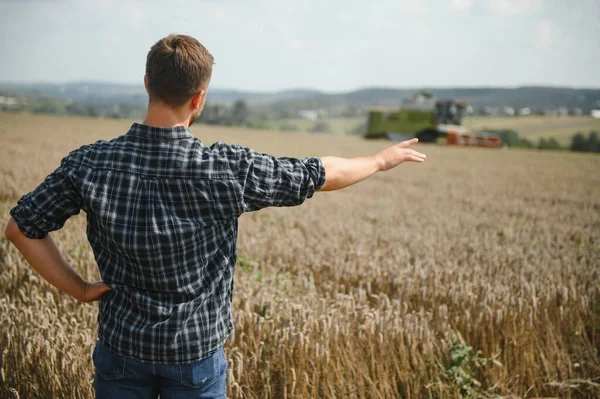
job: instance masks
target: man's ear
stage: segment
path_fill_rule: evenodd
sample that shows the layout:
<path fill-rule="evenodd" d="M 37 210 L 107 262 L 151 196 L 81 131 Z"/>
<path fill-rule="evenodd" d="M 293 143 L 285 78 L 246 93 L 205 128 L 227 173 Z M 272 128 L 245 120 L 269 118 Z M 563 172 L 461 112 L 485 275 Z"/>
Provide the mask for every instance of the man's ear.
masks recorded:
<path fill-rule="evenodd" d="M 198 93 L 192 97 L 191 102 L 192 109 L 196 110 L 200 109 L 203 103 L 204 98 L 206 94 L 206 90 L 203 89 Z"/>
<path fill-rule="evenodd" d="M 149 94 L 148 86 L 148 82 L 147 75 L 144 75 L 144 84 L 147 94 Z"/>

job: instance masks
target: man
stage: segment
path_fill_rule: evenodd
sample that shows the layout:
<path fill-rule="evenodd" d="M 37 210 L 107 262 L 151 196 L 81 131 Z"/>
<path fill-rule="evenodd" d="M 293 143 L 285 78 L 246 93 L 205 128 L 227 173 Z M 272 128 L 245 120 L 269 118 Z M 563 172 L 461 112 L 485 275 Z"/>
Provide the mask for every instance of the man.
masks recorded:
<path fill-rule="evenodd" d="M 416 139 L 398 144 L 370 157 L 348 159 L 333 157 L 293 159 L 272 157 L 238 145 L 219 143 L 208 146 L 192 136 L 188 128 L 199 117 L 204 105 L 213 65 L 213 57 L 195 38 L 182 35 L 171 35 L 158 41 L 148 52 L 144 82 L 149 96 L 147 115 L 142 124 L 134 123 L 127 133 L 110 141 L 100 141 L 72 151 L 38 188 L 19 199 L 6 228 L 6 235 L 22 253 L 33 268 L 55 287 L 83 302 L 100 300 L 98 320 L 98 341 L 92 356 L 96 370 L 94 386 L 98 398 L 220 398 L 225 396 L 227 363 L 222 346 L 232 330 L 231 301 L 236 254 L 237 218 L 243 213 L 271 206 L 292 206 L 301 204 L 316 191 L 338 190 L 356 183 L 378 172 L 393 168 L 405 161 L 423 162 L 426 156 L 408 148 Z M 87 215 L 87 233 L 103 282 L 85 282 L 62 258 L 48 233 L 62 227 L 67 219 L 83 209 Z"/>

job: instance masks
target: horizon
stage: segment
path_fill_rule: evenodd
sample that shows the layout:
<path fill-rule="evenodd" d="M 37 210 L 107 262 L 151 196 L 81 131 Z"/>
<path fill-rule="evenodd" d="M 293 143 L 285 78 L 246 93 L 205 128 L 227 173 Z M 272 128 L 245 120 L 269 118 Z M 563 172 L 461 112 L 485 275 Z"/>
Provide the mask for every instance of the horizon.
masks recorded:
<path fill-rule="evenodd" d="M 558 89 L 581 90 L 600 90 L 600 85 L 596 87 L 590 86 L 575 86 L 544 84 L 522 84 L 524 85 L 488 86 L 463 86 L 459 85 L 439 86 L 422 85 L 420 86 L 362 86 L 339 91 L 305 87 L 288 87 L 280 89 L 269 90 L 253 89 L 246 89 L 216 86 L 209 86 L 209 90 L 254 93 L 279 93 L 297 91 L 309 91 L 330 95 L 350 93 L 367 90 L 428 90 L 432 91 L 439 90 L 484 90 L 488 89 L 493 90 L 512 90 L 532 88 L 537 89 Z M 135 87 L 144 88 L 143 84 L 129 83 L 123 83 L 115 81 L 78 80 L 62 82 L 44 81 L 6 81 L 0 80 L 0 85 L 31 86 L 41 85 L 54 86 L 83 85 L 98 85 L 117 86 L 134 88 Z"/>

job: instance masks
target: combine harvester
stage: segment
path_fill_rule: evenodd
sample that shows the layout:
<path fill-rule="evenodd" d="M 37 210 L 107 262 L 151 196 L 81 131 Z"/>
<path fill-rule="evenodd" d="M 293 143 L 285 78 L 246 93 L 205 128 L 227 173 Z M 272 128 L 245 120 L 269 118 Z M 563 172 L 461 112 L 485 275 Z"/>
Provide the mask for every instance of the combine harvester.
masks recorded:
<path fill-rule="evenodd" d="M 385 139 L 399 141 L 417 137 L 420 142 L 433 143 L 443 141 L 448 145 L 474 146 L 496 148 L 502 147 L 502 140 L 496 135 L 484 132 L 471 133 L 461 124 L 469 102 L 454 100 L 437 100 L 428 92 L 424 92 L 411 99 L 403 100 L 400 109 L 394 110 L 375 109 L 370 111 L 368 117 L 366 138 L 373 139 Z"/>

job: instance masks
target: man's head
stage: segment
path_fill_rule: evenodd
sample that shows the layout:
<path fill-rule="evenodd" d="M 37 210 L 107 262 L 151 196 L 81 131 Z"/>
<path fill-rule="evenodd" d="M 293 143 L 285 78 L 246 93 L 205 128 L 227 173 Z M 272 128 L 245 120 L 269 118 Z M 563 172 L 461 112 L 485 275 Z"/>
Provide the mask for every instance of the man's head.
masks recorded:
<path fill-rule="evenodd" d="M 160 103 L 178 111 L 191 113 L 189 126 L 199 117 L 206 99 L 206 92 L 211 77 L 214 58 L 200 42 L 189 36 L 172 34 L 154 43 L 147 56 L 145 82 L 151 103 Z"/>

